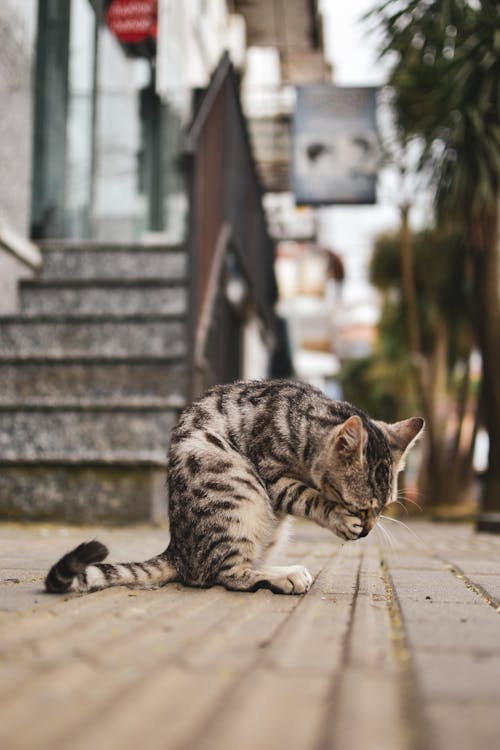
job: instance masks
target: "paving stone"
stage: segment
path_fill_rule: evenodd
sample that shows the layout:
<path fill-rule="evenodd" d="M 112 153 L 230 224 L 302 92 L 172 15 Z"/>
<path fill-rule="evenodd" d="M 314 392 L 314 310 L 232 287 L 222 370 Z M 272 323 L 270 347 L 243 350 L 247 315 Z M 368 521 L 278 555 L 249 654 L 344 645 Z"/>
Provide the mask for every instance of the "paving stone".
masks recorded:
<path fill-rule="evenodd" d="M 413 648 L 425 651 L 439 652 L 443 651 L 455 653 L 467 651 L 479 651 L 486 647 L 500 652 L 500 617 L 491 607 L 483 606 L 478 607 L 467 604 L 450 603 L 435 601 L 425 602 L 405 600 L 403 604 L 404 622 L 410 644 Z"/>
<path fill-rule="evenodd" d="M 429 734 L 432 738 L 432 744 L 428 750 L 470 750 L 475 747 L 479 750 L 492 750 L 498 747 L 498 699 L 493 699 L 486 702 L 478 701 L 470 697 L 464 702 L 435 700 L 427 706 L 426 715 L 429 726 Z"/>
<path fill-rule="evenodd" d="M 266 650 L 265 663 L 273 668 L 289 672 L 321 674 L 323 672 L 330 673 L 338 668 L 342 657 L 344 638 L 349 626 L 352 603 L 356 594 L 356 581 L 360 563 L 361 549 L 346 548 L 345 553 L 336 556 L 326 564 L 314 584 L 308 596 L 303 599 Z"/>
<path fill-rule="evenodd" d="M 397 659 L 396 650 L 393 646 L 394 635 L 391 624 L 388 592 L 382 576 L 379 558 L 375 549 L 369 548 L 362 560 L 358 590 L 354 608 L 352 626 L 346 650 L 344 667 L 341 674 L 324 745 L 340 750 L 356 748 L 368 748 L 372 750 L 402 750 L 412 747 L 412 735 L 413 723 L 408 715 L 407 705 L 409 701 L 405 680 L 405 671 Z"/>
<path fill-rule="evenodd" d="M 216 714 L 194 738 L 191 745 L 202 750 L 216 750 L 234 748 L 241 750 L 275 750 L 280 747 L 292 750 L 317 747 L 322 737 L 322 725 L 325 713 L 331 708 L 330 697 L 330 685 L 326 676 L 304 675 L 299 676 L 270 671 L 257 667 L 237 689 L 229 693 L 223 710 Z"/>
<path fill-rule="evenodd" d="M 494 699 L 500 700 L 500 649 L 495 653 L 485 643 L 482 648 L 468 653 L 426 653 L 418 651 L 414 653 L 413 657 L 420 693 L 425 696 L 426 702 L 430 703 L 436 699 L 445 699 L 465 703 L 469 700 L 476 700 L 480 701 Z"/>
<path fill-rule="evenodd" d="M 399 595 L 404 600 L 410 599 L 423 603 L 435 601 L 449 603 L 460 603 L 481 604 L 481 598 L 474 592 L 466 588 L 464 584 L 456 579 L 447 569 L 440 571 L 395 569 L 390 568 L 391 575 Z"/>
<path fill-rule="evenodd" d="M 500 694 L 500 616 L 486 600 L 467 589 L 467 581 L 451 573 L 445 553 L 439 568 L 421 566 L 426 554 L 434 561 L 436 529 L 428 524 L 417 524 L 417 531 L 429 543 L 427 552 L 409 545 L 407 559 L 402 567 L 377 546 L 376 536 L 342 546 L 333 544 L 329 534 L 311 524 L 300 523 L 292 547 L 282 555 L 282 563 L 303 561 L 316 576 L 311 590 L 304 597 L 286 597 L 262 590 L 254 593 L 229 592 L 219 587 L 205 590 L 188 588 L 176 583 L 157 590 L 114 588 L 89 595 L 46 596 L 39 589 L 47 567 L 62 553 L 84 539 L 99 538 L 111 548 L 110 560 L 145 559 L 165 548 L 168 531 L 144 526 L 128 528 L 81 528 L 58 525 L 0 525 L 0 700 L 2 707 L 0 742 L 2 750 L 134 750 L 142 745 L 149 750 L 255 750 L 319 750 L 464 750 L 497 747 Z M 469 542 L 476 560 L 481 558 L 475 538 L 451 525 L 439 525 L 441 552 L 451 550 L 458 535 L 463 556 Z M 398 529 L 394 537 L 399 544 L 405 537 Z M 419 561 L 412 570 L 408 559 Z"/>
<path fill-rule="evenodd" d="M 390 566 L 391 570 L 398 570 L 407 569 L 411 571 L 419 570 L 426 571 L 434 571 L 443 569 L 443 561 L 438 558 L 432 557 L 425 553 L 415 554 L 414 552 L 410 553 L 405 553 L 401 551 L 391 551 L 383 550 L 383 557 Z"/>
<path fill-rule="evenodd" d="M 333 706 L 330 733 L 325 747 L 335 750 L 396 750 L 410 750 L 413 746 L 413 739 L 403 705 L 403 699 L 400 683 L 391 676 L 383 673 L 377 674 L 360 667 L 348 666 L 343 677 L 342 692 L 337 699 L 338 703 Z"/>

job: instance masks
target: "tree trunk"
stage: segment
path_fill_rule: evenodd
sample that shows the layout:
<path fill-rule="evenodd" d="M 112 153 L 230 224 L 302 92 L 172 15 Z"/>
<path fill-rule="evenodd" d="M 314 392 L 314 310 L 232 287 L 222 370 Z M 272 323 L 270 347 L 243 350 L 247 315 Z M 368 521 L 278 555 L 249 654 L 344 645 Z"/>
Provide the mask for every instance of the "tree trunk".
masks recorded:
<path fill-rule="evenodd" d="M 499 254 L 498 221 L 498 205 L 493 209 L 473 212 L 470 219 L 471 237 L 474 256 L 474 272 L 473 281 L 476 310 L 476 329 L 483 362 L 483 377 L 482 390 L 485 424 L 489 437 L 489 463 L 482 498 L 482 509 L 478 525 L 485 530 L 500 532 L 500 342 Z"/>
<path fill-rule="evenodd" d="M 427 503 L 435 504 L 440 502 L 441 490 L 439 485 L 441 474 L 440 459 L 441 455 L 438 446 L 437 426 L 430 382 L 428 364 L 422 352 L 421 336 L 417 304 L 414 268 L 413 246 L 409 221 L 409 204 L 404 204 L 401 208 L 400 249 L 402 289 L 413 377 L 415 388 L 418 395 L 426 425 L 424 437 L 425 441 L 422 464 L 419 481 L 419 489 Z"/>
<path fill-rule="evenodd" d="M 421 358 L 421 338 L 417 307 L 414 270 L 413 249 L 411 230 L 409 223 L 409 214 L 410 206 L 405 203 L 401 208 L 400 246 L 401 258 L 402 287 L 405 310 L 406 310 L 407 324 L 410 351 L 413 359 Z"/>
<path fill-rule="evenodd" d="M 429 381 L 425 386 L 427 393 L 428 417 L 431 429 L 427 431 L 428 443 L 421 478 L 422 482 L 420 489 L 425 496 L 428 505 L 451 505 L 458 501 L 452 488 L 457 484 L 454 475 L 458 467 L 450 463 L 449 449 L 446 430 L 448 402 L 446 385 L 447 379 L 447 363 L 449 344 L 449 338 L 447 329 L 443 320 L 437 320 L 436 326 L 433 351 L 428 363 Z"/>
<path fill-rule="evenodd" d="M 458 389 L 456 404 L 457 411 L 456 416 L 456 431 L 450 449 L 448 460 L 449 466 L 453 468 L 449 478 L 449 490 L 450 496 L 454 497 L 456 503 L 460 504 L 471 499 L 473 492 L 472 482 L 473 478 L 473 471 L 472 467 L 474 443 L 477 430 L 478 408 L 477 400 L 471 392 L 471 377 L 470 354 L 469 354 L 462 379 Z"/>

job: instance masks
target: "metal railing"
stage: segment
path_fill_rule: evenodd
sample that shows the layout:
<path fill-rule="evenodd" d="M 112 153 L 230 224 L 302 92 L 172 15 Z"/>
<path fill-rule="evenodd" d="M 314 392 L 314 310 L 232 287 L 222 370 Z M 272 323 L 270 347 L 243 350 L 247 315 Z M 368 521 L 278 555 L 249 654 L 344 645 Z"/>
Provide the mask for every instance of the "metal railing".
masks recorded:
<path fill-rule="evenodd" d="M 274 271 L 274 244 L 268 232 L 262 201 L 262 195 L 239 97 L 236 74 L 226 53 L 221 60 L 203 97 L 186 137 L 186 151 L 191 157 L 189 174 L 191 203 L 190 248 L 190 323 L 193 379 L 192 388 L 193 395 L 212 382 L 226 382 L 241 376 L 241 335 L 246 317 L 251 309 L 258 315 L 267 331 L 274 333 L 276 320 L 274 310 L 277 293 Z M 239 276 L 246 291 L 242 305 L 236 305 L 228 297 L 225 286 L 233 273 Z"/>

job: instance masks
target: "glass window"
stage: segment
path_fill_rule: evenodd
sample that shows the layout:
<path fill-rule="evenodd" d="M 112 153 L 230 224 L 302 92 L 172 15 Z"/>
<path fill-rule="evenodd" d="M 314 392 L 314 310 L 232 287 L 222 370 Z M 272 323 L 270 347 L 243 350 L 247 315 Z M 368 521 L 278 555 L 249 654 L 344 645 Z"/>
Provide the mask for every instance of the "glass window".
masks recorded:
<path fill-rule="evenodd" d="M 183 242 L 186 229 L 187 197 L 180 165 L 181 131 L 185 116 L 175 104 L 162 101 L 156 92 L 155 69 L 155 43 L 152 38 L 135 45 L 120 42 L 107 24 L 108 0 L 39 0 L 36 75 L 35 150 L 32 210 L 32 232 L 34 237 L 88 238 L 106 241 L 133 241 L 153 232 L 161 233 L 168 242 Z"/>

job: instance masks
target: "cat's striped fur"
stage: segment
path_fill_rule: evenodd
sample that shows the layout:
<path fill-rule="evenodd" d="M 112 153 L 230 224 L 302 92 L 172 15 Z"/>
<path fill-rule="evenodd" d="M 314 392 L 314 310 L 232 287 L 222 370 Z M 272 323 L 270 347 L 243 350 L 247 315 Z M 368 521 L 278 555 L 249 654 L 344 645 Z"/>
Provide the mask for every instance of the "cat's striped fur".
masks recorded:
<path fill-rule="evenodd" d="M 311 586 L 311 576 L 303 566 L 277 567 L 266 561 L 287 515 L 310 519 L 346 540 L 358 539 L 370 532 L 383 508 L 396 497 L 397 477 L 404 455 L 423 427 L 423 420 L 414 418 L 391 425 L 374 421 L 351 404 L 331 400 L 309 385 L 287 381 L 243 381 L 214 387 L 184 411 L 172 435 L 169 459 L 169 510 L 171 541 L 163 554 L 142 563 L 103 564 L 107 549 L 97 541 L 82 544 L 53 566 L 46 579 L 47 591 L 93 590 L 116 584 L 151 586 L 178 580 L 185 584 L 204 587 L 219 584 L 231 589 L 252 590 L 264 585 L 280 593 L 303 593 Z"/>

